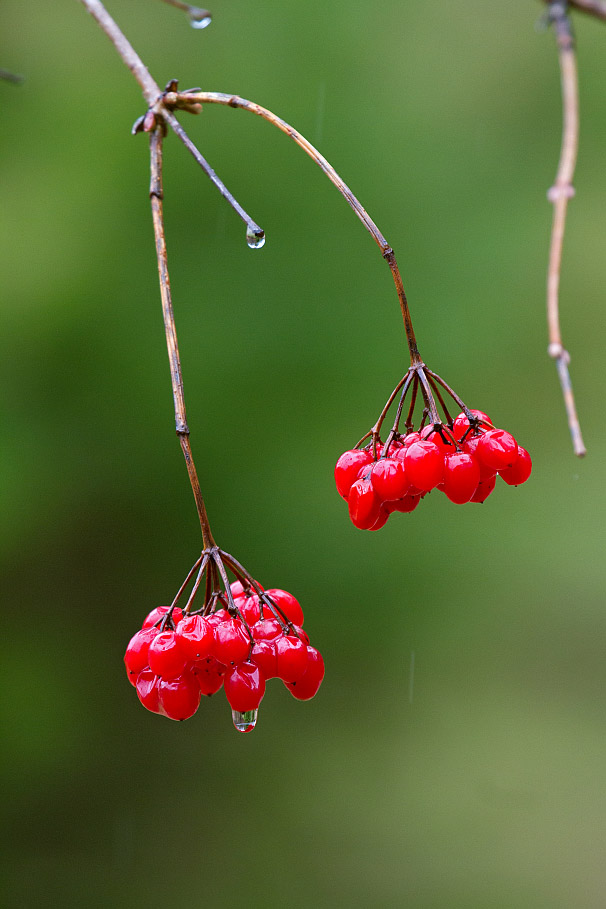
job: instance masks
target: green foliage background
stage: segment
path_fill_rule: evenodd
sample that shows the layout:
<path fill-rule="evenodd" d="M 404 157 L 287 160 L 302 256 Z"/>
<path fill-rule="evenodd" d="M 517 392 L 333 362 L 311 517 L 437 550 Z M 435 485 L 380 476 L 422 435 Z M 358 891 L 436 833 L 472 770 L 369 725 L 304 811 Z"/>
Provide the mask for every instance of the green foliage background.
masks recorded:
<path fill-rule="evenodd" d="M 389 271 L 363 228 L 315 166 L 285 137 L 246 113 L 211 107 L 185 124 L 221 176 L 268 234 L 262 252 L 247 249 L 242 225 L 172 136 L 166 152 L 167 237 L 192 441 L 216 538 L 266 584 L 292 589 L 306 610 L 306 626 L 327 659 L 326 682 L 314 702 L 299 704 L 276 682 L 270 686 L 253 735 L 236 734 L 222 693 L 203 705 L 194 720 L 176 725 L 142 711 L 122 671 L 124 645 L 150 608 L 171 598 L 199 551 L 199 529 L 174 426 L 149 212 L 147 139 L 128 134 L 143 106 L 137 85 L 84 9 L 72 0 L 42 3 L 5 0 L 1 8 L 2 66 L 28 76 L 20 88 L 1 82 L 0 215 L 2 434 L 0 461 L 2 591 L 3 899 L 5 906 L 417 907 L 423 909 L 603 907 L 606 719 L 605 706 L 603 326 L 606 117 L 604 27 L 577 16 L 583 130 L 575 201 L 571 204 L 562 280 L 563 325 L 589 456 L 581 463 L 572 456 L 554 367 L 545 355 L 544 286 L 551 211 L 544 195 L 555 173 L 560 139 L 559 77 L 553 38 L 533 29 L 543 6 L 533 2 L 436 4 L 415 0 L 216 3 L 212 28 L 195 33 L 180 12 L 150 0 L 115 0 L 109 6 L 158 81 L 239 93 L 276 110 L 318 144 L 374 217 L 398 254 L 423 355 L 472 406 L 486 410 L 532 451 L 536 471 L 526 488 L 499 488 L 484 507 L 455 507 L 437 494 L 375 535 L 354 530 L 333 487 L 332 463 L 368 429 L 407 363 L 399 310 Z"/>

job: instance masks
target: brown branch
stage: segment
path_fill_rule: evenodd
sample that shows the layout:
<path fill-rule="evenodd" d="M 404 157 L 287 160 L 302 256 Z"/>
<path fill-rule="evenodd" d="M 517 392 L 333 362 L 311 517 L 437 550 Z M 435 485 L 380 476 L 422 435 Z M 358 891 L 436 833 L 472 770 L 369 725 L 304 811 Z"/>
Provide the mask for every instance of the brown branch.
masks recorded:
<path fill-rule="evenodd" d="M 210 526 L 190 446 L 183 390 L 183 382 L 172 302 L 168 269 L 163 213 L 162 159 L 164 128 L 161 124 L 150 133 L 150 155 L 151 169 L 150 194 L 159 276 L 163 315 L 170 366 L 174 402 L 176 430 L 184 456 L 200 522 L 205 550 L 215 545 Z"/>
<path fill-rule="evenodd" d="M 606 4 L 605 0 L 568 0 L 569 6 L 575 9 L 606 21 Z M 543 1 L 549 4 L 553 0 L 545 0 Z"/>
<path fill-rule="evenodd" d="M 561 77 L 563 116 L 561 152 L 555 182 L 548 192 L 548 199 L 554 205 L 547 278 L 547 316 L 549 340 L 548 353 L 555 360 L 561 385 L 574 452 L 577 456 L 582 457 L 586 452 L 582 436 L 568 368 L 570 357 L 562 342 L 559 312 L 559 290 L 563 243 L 568 202 L 574 195 L 573 180 L 577 156 L 579 127 L 578 77 L 573 35 L 566 2 L 557 1 L 550 4 L 549 14 L 556 33 Z"/>
<path fill-rule="evenodd" d="M 236 95 L 214 92 L 188 92 L 186 93 L 168 93 L 165 100 L 167 104 L 210 103 L 246 110 L 259 116 L 289 136 L 316 163 L 345 199 L 377 244 L 392 273 L 403 317 L 412 364 L 417 364 L 421 362 L 408 305 L 400 273 L 393 250 L 373 220 L 368 214 L 354 194 L 327 160 L 300 132 L 270 110 Z"/>

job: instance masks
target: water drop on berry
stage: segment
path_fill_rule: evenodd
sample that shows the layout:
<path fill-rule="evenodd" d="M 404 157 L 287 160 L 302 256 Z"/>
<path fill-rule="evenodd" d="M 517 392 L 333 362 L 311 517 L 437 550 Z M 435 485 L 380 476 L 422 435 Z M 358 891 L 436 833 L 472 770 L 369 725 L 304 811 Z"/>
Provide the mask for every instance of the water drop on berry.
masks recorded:
<path fill-rule="evenodd" d="M 255 728 L 257 721 L 258 709 L 242 712 L 232 710 L 232 717 L 234 726 L 239 732 L 246 733 L 251 731 Z"/>
<path fill-rule="evenodd" d="M 246 242 L 250 249 L 261 249 L 265 244 L 265 234 L 263 230 L 259 228 L 255 229 L 248 227 L 246 233 Z"/>
<path fill-rule="evenodd" d="M 204 29 L 211 24 L 212 18 L 209 11 L 192 7 L 189 14 L 191 27 L 195 29 Z"/>

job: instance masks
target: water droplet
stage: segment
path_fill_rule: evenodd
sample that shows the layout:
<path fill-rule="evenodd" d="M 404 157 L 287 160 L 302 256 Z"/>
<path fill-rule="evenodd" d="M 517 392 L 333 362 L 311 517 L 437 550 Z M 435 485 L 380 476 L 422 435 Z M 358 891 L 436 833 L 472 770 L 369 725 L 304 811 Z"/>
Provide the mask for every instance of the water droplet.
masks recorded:
<path fill-rule="evenodd" d="M 251 731 L 254 729 L 257 722 L 258 709 L 245 712 L 239 712 L 235 710 L 232 710 L 232 717 L 235 728 L 240 732 L 246 733 Z"/>
<path fill-rule="evenodd" d="M 212 18 L 208 11 L 194 8 L 193 7 L 189 15 L 190 15 L 190 24 L 192 28 L 199 29 L 203 29 L 209 26 L 212 22 Z"/>
<path fill-rule="evenodd" d="M 260 228 L 252 229 L 254 228 L 248 227 L 246 233 L 246 242 L 250 249 L 261 249 L 265 244 L 265 232 Z"/>

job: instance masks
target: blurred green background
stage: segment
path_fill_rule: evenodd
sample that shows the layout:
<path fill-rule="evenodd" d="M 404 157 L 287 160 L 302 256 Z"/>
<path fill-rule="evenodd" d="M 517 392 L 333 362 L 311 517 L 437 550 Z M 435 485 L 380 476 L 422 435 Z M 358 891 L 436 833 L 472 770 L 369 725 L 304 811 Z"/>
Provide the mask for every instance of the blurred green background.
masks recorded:
<path fill-rule="evenodd" d="M 148 142 L 128 132 L 143 107 L 138 87 L 84 8 L 73 0 L 46 3 L 5 0 L 0 11 L 3 67 L 27 75 L 22 87 L 1 83 L 0 203 L 2 435 L 0 462 L 2 593 L 3 901 L 6 906 L 418 907 L 422 909 L 561 909 L 604 906 L 606 620 L 604 539 L 603 306 L 606 193 L 606 30 L 578 15 L 582 127 L 576 198 L 570 209 L 562 278 L 563 327 L 589 455 L 577 462 L 571 450 L 555 368 L 546 355 L 544 287 L 551 213 L 545 194 L 555 174 L 560 142 L 559 76 L 553 36 L 534 29 L 543 5 L 535 2 L 434 4 L 419 1 L 217 3 L 211 28 L 194 32 L 182 13 L 153 0 L 114 0 L 109 7 L 157 79 L 241 94 L 273 109 L 317 143 L 374 217 L 398 255 L 423 356 L 473 406 L 487 411 L 531 450 L 536 470 L 526 487 L 499 487 L 484 507 L 456 507 L 437 494 L 375 535 L 354 530 L 332 483 L 333 461 L 369 428 L 408 362 L 392 279 L 371 239 L 317 167 L 283 135 L 247 113 L 211 107 L 183 121 L 209 160 L 268 235 L 262 252 L 247 249 L 243 226 L 174 138 L 167 141 L 165 173 L 167 240 L 192 440 L 215 536 L 266 585 L 291 589 L 306 610 L 306 627 L 327 660 L 326 680 L 316 700 L 299 704 L 276 682 L 270 685 L 253 735 L 237 735 L 222 692 L 181 725 L 143 711 L 122 671 L 123 647 L 150 608 L 171 599 L 200 550 L 199 528 L 174 425 L 148 199 Z"/>

